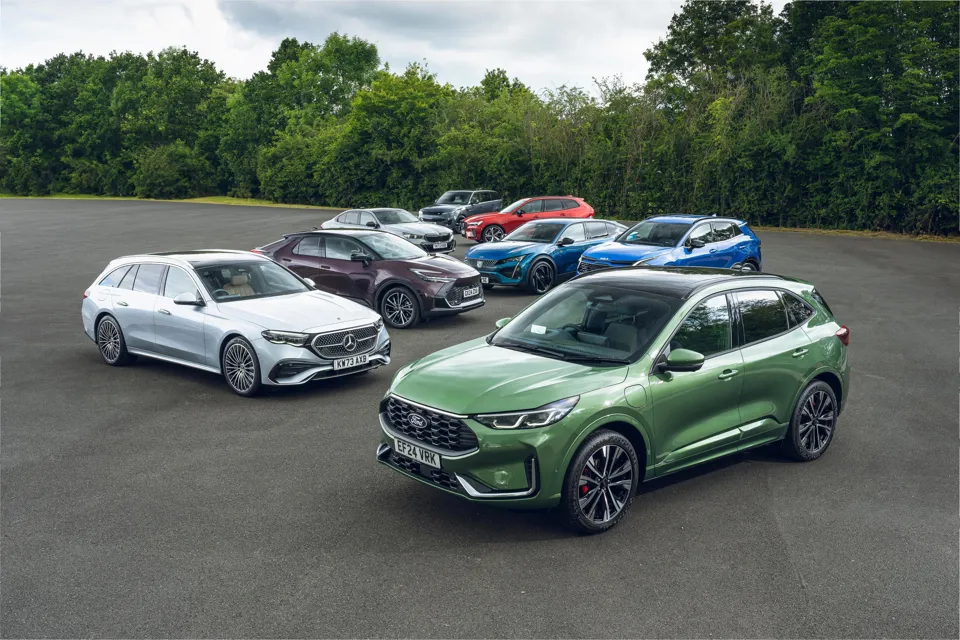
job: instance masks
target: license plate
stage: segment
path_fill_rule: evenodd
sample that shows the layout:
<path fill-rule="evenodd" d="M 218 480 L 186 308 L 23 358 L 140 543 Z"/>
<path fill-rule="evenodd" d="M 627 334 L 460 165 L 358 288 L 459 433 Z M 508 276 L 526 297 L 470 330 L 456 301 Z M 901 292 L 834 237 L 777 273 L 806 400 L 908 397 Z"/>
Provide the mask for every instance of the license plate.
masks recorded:
<path fill-rule="evenodd" d="M 479 287 L 471 287 L 473 288 L 464 289 L 462 294 L 464 298 L 467 298 L 479 295 L 480 289 Z M 480 280 L 483 282 L 483 279 Z"/>
<path fill-rule="evenodd" d="M 480 279 L 482 284 L 488 284 L 489 282 L 489 278 L 486 276 L 481 276 L 481 278 Z"/>
<path fill-rule="evenodd" d="M 362 365 L 368 363 L 368 355 L 358 355 L 352 357 L 335 360 L 333 364 L 333 368 L 335 371 L 353 367 Z"/>
<path fill-rule="evenodd" d="M 473 231 L 468 231 L 465 233 L 465 237 L 470 238 L 474 238 L 475 236 L 475 232 Z"/>
<path fill-rule="evenodd" d="M 398 454 L 435 468 L 441 468 L 440 459 L 439 455 L 408 442 L 395 438 L 395 449 Z"/>
<path fill-rule="evenodd" d="M 432 248 L 435 249 L 442 249 L 447 247 L 447 243 L 445 242 L 439 242 L 437 243 L 433 243 Z"/>

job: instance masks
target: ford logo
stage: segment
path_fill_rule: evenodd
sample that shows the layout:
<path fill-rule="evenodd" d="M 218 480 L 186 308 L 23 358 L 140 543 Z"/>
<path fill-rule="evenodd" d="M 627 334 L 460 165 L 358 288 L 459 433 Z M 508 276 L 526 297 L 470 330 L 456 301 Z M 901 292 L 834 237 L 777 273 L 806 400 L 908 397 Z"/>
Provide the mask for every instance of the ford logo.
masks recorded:
<path fill-rule="evenodd" d="M 413 413 L 408 416 L 408 421 L 413 428 L 420 429 L 426 428 L 428 424 L 426 418 L 419 414 Z"/>
<path fill-rule="evenodd" d="M 354 351 L 357 346 L 357 340 L 353 334 L 347 334 L 343 339 L 341 345 L 345 351 L 350 352 Z"/>

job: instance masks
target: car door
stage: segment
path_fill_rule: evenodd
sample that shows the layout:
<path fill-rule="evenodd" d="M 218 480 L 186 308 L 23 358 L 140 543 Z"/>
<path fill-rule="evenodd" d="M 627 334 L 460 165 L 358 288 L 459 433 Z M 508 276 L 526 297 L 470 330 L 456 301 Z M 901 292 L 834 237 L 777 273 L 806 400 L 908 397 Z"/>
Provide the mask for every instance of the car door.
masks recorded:
<path fill-rule="evenodd" d="M 734 347 L 734 329 L 732 302 L 726 294 L 716 294 L 700 302 L 690 310 L 662 352 L 665 357 L 671 349 L 683 348 L 695 351 L 705 356 L 704 364 L 699 370 L 691 372 L 668 372 L 652 373 L 648 379 L 652 398 L 657 456 L 656 466 L 658 475 L 736 450 L 740 434 L 741 417 L 739 408 L 743 381 L 743 361 L 739 350 Z"/>
<path fill-rule="evenodd" d="M 378 228 L 381 226 L 379 222 L 372 212 L 366 211 L 359 212 L 359 219 L 358 223 L 360 227 L 369 228 Z"/>
<path fill-rule="evenodd" d="M 537 199 L 529 201 L 525 204 L 513 215 L 508 216 L 502 223 L 507 234 L 529 221 L 537 219 L 542 212 L 543 206 L 543 200 Z"/>
<path fill-rule="evenodd" d="M 499 211 L 502 205 L 502 201 L 496 192 L 488 191 L 483 193 L 482 202 L 479 208 L 481 212 L 486 213 Z"/>
<path fill-rule="evenodd" d="M 192 293 L 202 300 L 200 286 L 188 272 L 176 266 L 170 266 L 167 270 L 161 293 L 155 300 L 155 315 L 156 351 L 160 354 L 199 364 L 206 364 L 207 359 L 205 351 L 204 328 L 206 313 L 205 307 L 192 305 L 176 305 L 173 300 L 180 293 Z"/>
<path fill-rule="evenodd" d="M 696 225 L 691 230 L 684 241 L 681 257 L 677 262 L 677 266 L 720 267 L 722 260 L 722 256 L 718 256 L 714 242 L 713 229 L 711 223 L 705 222 Z M 693 247 L 690 242 L 698 240 L 705 244 L 701 247 Z"/>
<path fill-rule="evenodd" d="M 317 259 L 318 268 L 314 280 L 318 288 L 327 292 L 372 303 L 372 284 L 376 271 L 375 263 L 351 260 L 353 254 L 369 254 L 368 250 L 353 238 L 336 235 L 329 235 L 322 238 L 321 250 L 322 256 Z"/>
<path fill-rule="evenodd" d="M 588 243 L 584 223 L 575 223 L 567 226 L 561 234 L 553 253 L 553 258 L 557 268 L 557 274 L 562 278 L 569 277 L 576 274 L 577 267 L 580 257 L 587 247 L 592 245 Z M 568 238 L 574 241 L 573 244 L 565 245 L 558 244 L 564 238 Z"/>
<path fill-rule="evenodd" d="M 740 350 L 743 358 L 743 390 L 740 405 L 743 428 L 743 447 L 751 446 L 766 440 L 779 438 L 791 416 L 793 404 L 801 386 L 816 366 L 816 354 L 811 353 L 811 340 L 798 324 L 791 325 L 781 292 L 773 289 L 739 291 L 734 296 L 742 346 Z"/>
<path fill-rule="evenodd" d="M 709 252 L 719 260 L 715 266 L 722 268 L 730 268 L 735 264 L 740 261 L 739 254 L 741 253 L 738 246 L 737 237 L 739 233 L 739 228 L 735 223 L 728 221 L 711 222 L 713 234 L 713 242 Z"/>
<path fill-rule="evenodd" d="M 310 278 L 316 282 L 318 280 L 319 260 L 322 256 L 320 235 L 315 234 L 305 235 L 290 243 L 282 249 L 276 252 L 275 259 L 282 265 L 303 278 Z"/>
<path fill-rule="evenodd" d="M 551 218 L 566 217 L 563 200 L 559 199 L 545 199 L 543 202 L 543 212 L 537 216 L 540 218 Z"/>
<path fill-rule="evenodd" d="M 166 266 L 160 264 L 142 263 L 129 270 L 121 281 L 119 286 L 111 290 L 113 301 L 113 312 L 121 327 L 128 348 L 153 352 L 155 348 L 155 337 L 154 308 L 160 285 Z"/>

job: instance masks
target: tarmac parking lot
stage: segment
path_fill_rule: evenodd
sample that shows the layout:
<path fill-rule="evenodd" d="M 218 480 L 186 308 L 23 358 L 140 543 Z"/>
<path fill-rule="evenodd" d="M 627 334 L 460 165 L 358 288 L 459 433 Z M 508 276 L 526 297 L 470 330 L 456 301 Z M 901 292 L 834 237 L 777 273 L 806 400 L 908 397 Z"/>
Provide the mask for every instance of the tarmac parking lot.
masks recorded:
<path fill-rule="evenodd" d="M 851 332 L 852 387 L 833 445 L 823 458 L 811 464 L 790 463 L 765 448 L 646 484 L 625 521 L 603 536 L 572 537 L 547 514 L 506 511 L 474 505 L 417 483 L 375 463 L 378 403 L 398 367 L 435 350 L 487 333 L 533 299 L 520 291 L 493 289 L 482 309 L 392 333 L 393 363 L 369 374 L 270 392 L 256 399 L 237 398 L 216 375 L 143 359 L 130 368 L 108 368 L 82 330 L 79 305 L 84 290 L 110 259 L 124 254 L 179 249 L 252 247 L 319 224 L 333 213 L 306 209 L 122 201 L 0 199 L 0 358 L 0 633 L 12 637 L 959 637 L 958 624 L 958 310 L 960 306 L 960 244 L 760 231 L 765 270 L 811 280 Z"/>

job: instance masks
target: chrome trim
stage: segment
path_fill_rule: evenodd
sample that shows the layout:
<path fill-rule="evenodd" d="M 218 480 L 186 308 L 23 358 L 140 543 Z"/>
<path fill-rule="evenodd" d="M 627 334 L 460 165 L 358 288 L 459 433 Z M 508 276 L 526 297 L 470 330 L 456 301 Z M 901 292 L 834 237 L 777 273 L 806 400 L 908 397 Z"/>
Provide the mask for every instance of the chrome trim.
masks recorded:
<path fill-rule="evenodd" d="M 524 491 L 502 492 L 489 492 L 485 493 L 477 491 L 472 485 L 468 478 L 456 473 L 453 474 L 469 497 L 477 499 L 501 499 L 520 498 L 532 496 L 537 491 L 538 486 L 537 460 L 534 456 L 532 463 L 532 477 L 530 480 L 530 488 Z"/>
<path fill-rule="evenodd" d="M 485 303 L 485 300 L 481 294 L 478 298 L 472 299 L 468 301 L 464 301 L 457 305 L 447 305 L 451 309 L 460 309 L 472 307 L 481 304 Z M 480 283 L 476 286 L 482 286 Z"/>
<path fill-rule="evenodd" d="M 479 447 L 470 450 L 465 452 L 453 452 L 449 450 L 442 449 L 397 432 L 387 425 L 382 414 L 378 414 L 381 428 L 387 436 L 391 437 L 395 441 L 399 439 L 417 446 L 437 454 L 441 459 L 441 469 L 443 459 L 456 460 L 471 456 L 479 451 Z"/>
<path fill-rule="evenodd" d="M 465 414 L 457 414 L 419 403 L 394 393 L 390 393 L 389 395 L 399 400 L 418 407 L 427 410 L 442 414 L 451 417 L 462 419 L 468 418 L 469 416 Z"/>
<path fill-rule="evenodd" d="M 385 454 L 391 450 L 391 448 L 388 444 L 384 443 L 380 443 L 377 448 L 376 456 L 380 460 Z"/>
<path fill-rule="evenodd" d="M 181 365 L 213 373 L 220 374 L 221 372 L 219 368 L 201 364 L 169 356 L 159 354 L 139 349 L 128 348 L 129 353 L 136 355 Z"/>
<path fill-rule="evenodd" d="M 325 360 L 331 361 L 372 352 L 376 347 L 377 341 L 380 331 L 376 328 L 376 324 L 366 324 L 360 326 L 345 328 L 318 333 L 310 340 L 309 345 L 316 355 Z M 372 346 L 366 350 L 349 352 L 349 355 L 330 357 L 320 353 L 320 349 L 333 348 L 343 345 L 333 345 L 317 346 L 316 341 L 321 337 L 338 333 L 355 331 L 361 329 L 369 328 L 375 329 L 376 334 L 367 338 L 355 339 L 358 345 L 367 341 L 373 341 Z"/>

